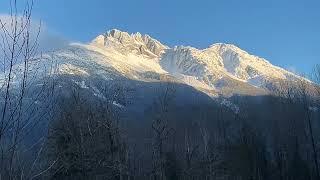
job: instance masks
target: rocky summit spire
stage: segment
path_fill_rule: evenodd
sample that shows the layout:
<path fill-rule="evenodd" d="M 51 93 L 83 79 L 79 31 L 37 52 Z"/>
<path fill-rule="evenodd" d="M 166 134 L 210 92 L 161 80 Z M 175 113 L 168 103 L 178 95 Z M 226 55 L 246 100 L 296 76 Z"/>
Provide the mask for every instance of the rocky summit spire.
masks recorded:
<path fill-rule="evenodd" d="M 163 53 L 165 49 L 168 49 L 168 47 L 164 45 L 155 39 L 154 39 L 148 35 L 143 35 L 139 32 L 132 34 L 115 29 L 113 29 L 108 31 L 104 35 L 100 35 L 92 41 L 95 44 L 102 46 L 110 47 L 115 48 L 123 52 L 124 53 L 132 53 L 144 55 L 152 57 L 158 57 Z"/>

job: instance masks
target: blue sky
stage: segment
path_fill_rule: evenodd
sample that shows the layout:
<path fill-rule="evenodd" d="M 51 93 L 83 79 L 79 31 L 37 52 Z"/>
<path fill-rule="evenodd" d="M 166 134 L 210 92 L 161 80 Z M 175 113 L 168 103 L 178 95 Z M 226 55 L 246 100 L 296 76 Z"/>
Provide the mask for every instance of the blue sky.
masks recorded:
<path fill-rule="evenodd" d="M 235 44 L 252 54 L 268 59 L 274 64 L 301 72 L 310 73 L 313 65 L 320 62 L 320 22 L 320 0 L 315 0 L 35 0 L 34 18 L 42 20 L 51 32 L 71 41 L 87 42 L 109 29 L 116 28 L 125 31 L 147 33 L 169 46 L 180 45 L 188 45 L 203 49 L 213 43 L 222 42 Z M 0 0 L 0 15 L 8 12 L 8 0 Z"/>

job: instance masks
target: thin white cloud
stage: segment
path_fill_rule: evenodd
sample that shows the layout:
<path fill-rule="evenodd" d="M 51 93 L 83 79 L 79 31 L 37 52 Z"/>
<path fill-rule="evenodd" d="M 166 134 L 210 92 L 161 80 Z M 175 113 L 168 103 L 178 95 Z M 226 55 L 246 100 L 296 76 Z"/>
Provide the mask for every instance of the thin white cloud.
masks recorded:
<path fill-rule="evenodd" d="M 35 41 L 40 27 L 40 33 L 38 39 L 39 48 L 38 46 L 38 52 L 44 52 L 51 51 L 62 48 L 68 45 L 70 42 L 65 38 L 52 32 L 48 26 L 44 23 L 37 20 L 32 19 L 31 24 L 30 30 L 31 38 L 31 42 Z M 0 14 L 0 18 L 2 22 L 6 24 L 8 30 L 10 30 L 11 18 L 11 16 L 7 14 Z M 1 29 L 0 34 L 0 35 L 4 33 Z M 0 39 L 1 41 L 1 36 Z"/>

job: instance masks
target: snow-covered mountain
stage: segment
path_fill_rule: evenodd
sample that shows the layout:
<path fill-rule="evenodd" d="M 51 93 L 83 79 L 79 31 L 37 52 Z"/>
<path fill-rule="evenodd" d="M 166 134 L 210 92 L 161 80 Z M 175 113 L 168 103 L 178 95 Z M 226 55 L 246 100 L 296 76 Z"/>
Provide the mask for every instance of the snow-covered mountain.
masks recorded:
<path fill-rule="evenodd" d="M 279 67 L 273 65 L 266 60 L 250 54 L 233 45 L 227 44 L 214 44 L 205 49 L 197 49 L 192 47 L 178 46 L 171 48 L 163 44 L 159 41 L 147 35 L 143 35 L 139 33 L 131 34 L 114 29 L 98 36 L 90 44 L 72 44 L 66 48 L 53 52 L 44 54 L 35 67 L 38 73 L 48 74 L 48 62 L 55 62 L 54 69 L 50 74 L 54 74 L 61 75 L 70 79 L 81 88 L 90 89 L 97 96 L 101 95 L 100 89 L 92 82 L 92 79 L 105 83 L 112 81 L 119 82 L 119 79 L 123 79 L 141 82 L 166 82 L 168 81 L 189 86 L 194 88 L 212 97 L 223 96 L 228 96 L 236 94 L 249 95 L 260 95 L 267 94 L 273 91 L 273 87 L 281 81 L 292 80 L 297 80 L 302 78 L 294 74 Z M 15 77 L 19 80 L 19 73 Z"/>
<path fill-rule="evenodd" d="M 167 77 L 176 82 L 186 84 L 211 95 L 216 95 L 220 94 L 229 95 L 237 93 L 251 95 L 267 93 L 272 90 L 273 84 L 277 84 L 280 81 L 300 79 L 300 77 L 279 67 L 272 65 L 269 61 L 250 54 L 231 44 L 214 44 L 205 49 L 197 49 L 192 47 L 178 46 L 171 48 L 154 39 L 148 35 L 141 35 L 140 33 L 130 34 L 114 29 L 104 34 L 99 36 L 87 45 L 74 44 L 72 48 L 82 48 L 101 55 L 101 61 L 96 58 L 91 58 L 91 61 L 98 61 L 105 65 L 111 66 L 117 71 L 126 77 L 137 80 L 148 81 L 164 81 L 163 78 Z M 76 63 L 72 66 L 78 66 Z"/>

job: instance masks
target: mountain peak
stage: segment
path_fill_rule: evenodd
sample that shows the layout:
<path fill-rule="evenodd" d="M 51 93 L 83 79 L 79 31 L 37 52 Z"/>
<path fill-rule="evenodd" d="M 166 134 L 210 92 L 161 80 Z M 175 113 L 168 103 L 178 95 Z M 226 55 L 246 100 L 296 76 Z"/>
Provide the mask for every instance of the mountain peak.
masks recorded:
<path fill-rule="evenodd" d="M 211 45 L 210 45 L 208 49 L 215 49 L 219 51 L 230 51 L 241 54 L 250 54 L 244 50 L 233 44 L 221 43 L 216 43 Z"/>
<path fill-rule="evenodd" d="M 165 49 L 168 49 L 168 47 L 164 45 L 157 40 L 146 34 L 142 34 L 138 32 L 130 34 L 127 32 L 122 31 L 117 29 L 111 29 L 104 34 L 97 37 L 91 42 L 96 45 L 115 48 L 124 53 L 132 53 L 144 55 L 151 57 L 158 57 L 163 53 Z"/>
<path fill-rule="evenodd" d="M 118 34 L 124 33 L 129 34 L 127 32 L 119 30 L 120 29 L 114 29 L 116 28 L 112 29 L 111 29 L 107 31 L 107 34 L 113 35 Z"/>
<path fill-rule="evenodd" d="M 107 32 L 105 35 L 106 38 L 111 37 L 116 39 L 121 43 L 123 43 L 128 40 L 132 38 L 131 37 L 127 32 L 121 31 L 117 29 L 113 29 L 108 31 Z"/>

